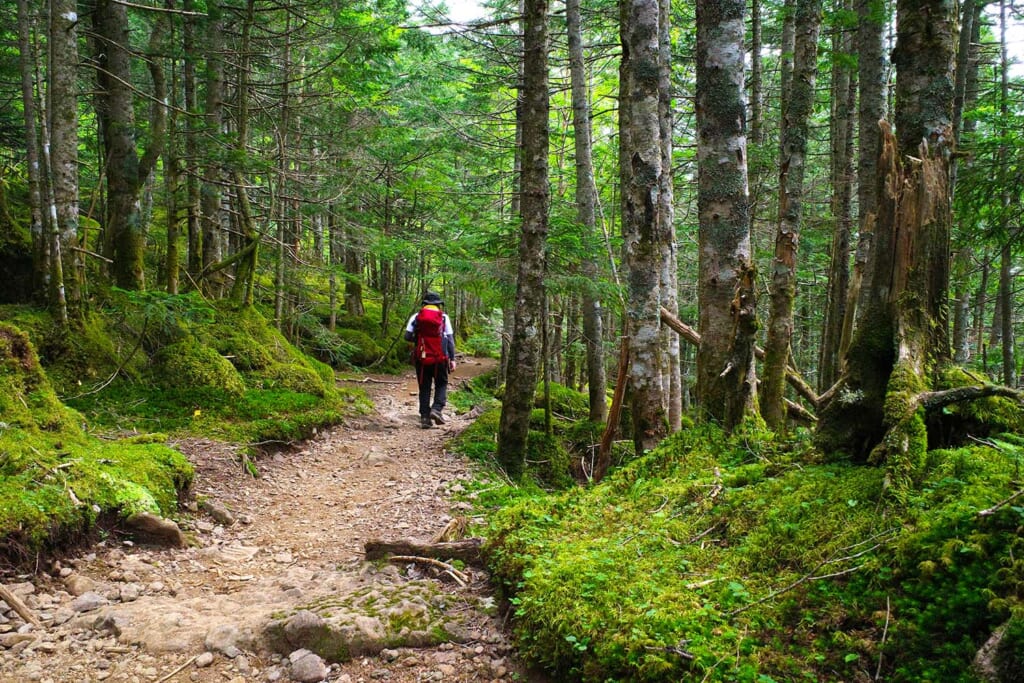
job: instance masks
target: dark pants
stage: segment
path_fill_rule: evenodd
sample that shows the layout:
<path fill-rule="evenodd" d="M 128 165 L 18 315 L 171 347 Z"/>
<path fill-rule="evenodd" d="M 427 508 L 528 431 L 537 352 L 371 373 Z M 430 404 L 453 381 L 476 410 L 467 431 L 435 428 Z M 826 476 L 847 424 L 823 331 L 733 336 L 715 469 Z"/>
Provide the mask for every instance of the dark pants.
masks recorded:
<path fill-rule="evenodd" d="M 448 363 L 442 363 L 427 365 L 417 364 L 416 368 L 419 391 L 419 411 L 421 417 L 428 418 L 432 409 L 440 412 L 445 408 L 448 384 Z M 431 389 L 433 385 L 434 391 L 433 401 L 431 404 Z"/>

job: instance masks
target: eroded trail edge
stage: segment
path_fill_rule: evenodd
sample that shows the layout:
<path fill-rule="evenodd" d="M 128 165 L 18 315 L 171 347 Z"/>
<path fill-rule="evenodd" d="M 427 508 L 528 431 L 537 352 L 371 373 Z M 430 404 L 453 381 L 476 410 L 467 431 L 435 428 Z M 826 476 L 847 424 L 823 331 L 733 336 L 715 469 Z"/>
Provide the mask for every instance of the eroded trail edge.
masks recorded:
<path fill-rule="evenodd" d="M 472 475 L 467 461 L 446 451 L 443 444 L 471 421 L 447 410 L 448 424 L 429 430 L 419 428 L 413 377 L 369 377 L 358 380 L 375 401 L 375 414 L 350 420 L 291 451 L 282 451 L 259 461 L 260 478 L 247 475 L 234 448 L 211 441 L 191 440 L 179 444 L 196 466 L 196 510 L 181 521 L 194 545 L 181 550 L 139 544 L 126 536 L 112 535 L 89 551 L 35 575 L 3 579 L 43 621 L 42 629 L 24 624 L 12 610 L 0 615 L 0 681 L 149 681 L 244 682 L 257 681 L 498 681 L 528 678 L 511 656 L 484 573 L 475 567 L 460 567 L 458 583 L 442 570 L 423 563 L 366 563 L 362 547 L 370 539 L 402 539 L 429 543 L 452 519 L 469 513 L 469 504 L 455 501 Z M 493 362 L 470 360 L 459 365 L 454 385 L 488 369 Z"/>

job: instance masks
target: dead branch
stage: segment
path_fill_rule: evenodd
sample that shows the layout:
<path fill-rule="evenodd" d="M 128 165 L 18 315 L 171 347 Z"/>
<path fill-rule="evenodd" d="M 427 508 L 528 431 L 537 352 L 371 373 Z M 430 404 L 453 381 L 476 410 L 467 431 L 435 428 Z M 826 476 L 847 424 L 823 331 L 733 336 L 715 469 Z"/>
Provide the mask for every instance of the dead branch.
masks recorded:
<path fill-rule="evenodd" d="M 811 425 L 817 422 L 817 417 L 812 413 L 796 402 L 784 398 L 784 403 L 787 410 L 788 417 L 796 422 Z"/>
<path fill-rule="evenodd" d="M 412 556 L 460 560 L 468 565 L 486 569 L 481 552 L 482 538 L 468 538 L 463 540 L 443 543 L 419 543 L 409 540 L 390 541 L 376 540 L 367 541 L 364 545 L 366 559 L 372 561 L 384 559 L 391 555 L 404 556 Z"/>
<path fill-rule="evenodd" d="M 701 338 L 698 332 L 680 320 L 666 308 L 661 307 L 661 320 L 684 339 L 694 345 L 699 346 Z M 810 403 L 814 408 L 818 409 L 820 399 L 811 387 L 792 366 L 787 365 L 786 374 L 786 380 L 798 394 Z M 765 351 L 756 345 L 754 351 L 757 358 L 763 360 Z"/>
<path fill-rule="evenodd" d="M 985 384 L 977 386 L 960 387 L 941 391 L 923 392 L 919 394 L 916 400 L 917 405 L 923 407 L 926 412 L 931 412 L 952 404 L 969 401 L 991 396 L 997 396 L 1010 398 L 1024 405 L 1024 392 L 1000 385 Z"/>
<path fill-rule="evenodd" d="M 43 627 L 40 621 L 34 614 L 24 603 L 24 602 L 2 584 L 0 584 L 0 598 L 5 602 L 27 623 L 31 624 L 36 627 Z"/>
<path fill-rule="evenodd" d="M 993 515 L 1000 509 L 1024 494 L 1024 488 L 1023 490 L 1018 491 L 1002 501 L 991 507 L 980 511 L 976 514 L 980 517 L 985 517 Z"/>
<path fill-rule="evenodd" d="M 468 576 L 451 565 L 442 561 L 427 557 L 404 555 L 394 555 L 389 558 L 389 561 L 395 563 L 415 563 L 428 565 L 443 570 L 453 577 L 462 587 L 466 585 L 470 582 Z"/>

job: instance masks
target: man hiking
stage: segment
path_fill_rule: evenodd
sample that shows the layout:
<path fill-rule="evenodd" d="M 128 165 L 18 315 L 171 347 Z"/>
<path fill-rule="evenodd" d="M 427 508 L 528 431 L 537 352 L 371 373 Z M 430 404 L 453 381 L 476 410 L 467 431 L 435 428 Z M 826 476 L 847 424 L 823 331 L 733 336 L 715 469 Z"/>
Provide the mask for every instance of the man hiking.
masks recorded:
<path fill-rule="evenodd" d="M 454 332 L 450 319 L 442 310 L 444 303 L 439 294 L 428 290 L 422 300 L 422 308 L 410 317 L 404 335 L 406 341 L 414 342 L 413 356 L 419 390 L 419 412 L 421 419 L 421 427 L 425 429 L 431 428 L 433 422 L 439 425 L 446 423 L 442 413 L 446 403 L 449 372 L 455 369 L 455 355 Z M 431 402 L 431 391 L 432 386 L 435 391 Z"/>

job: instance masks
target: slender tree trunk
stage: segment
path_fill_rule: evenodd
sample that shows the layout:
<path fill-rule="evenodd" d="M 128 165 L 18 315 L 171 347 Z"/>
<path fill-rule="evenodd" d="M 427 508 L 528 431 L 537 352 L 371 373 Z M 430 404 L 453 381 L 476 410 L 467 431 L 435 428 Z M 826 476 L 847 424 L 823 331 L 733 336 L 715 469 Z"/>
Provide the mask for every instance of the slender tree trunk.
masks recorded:
<path fill-rule="evenodd" d="M 974 336 L 976 347 L 975 352 L 978 357 L 983 356 L 985 349 L 985 340 L 984 331 L 985 311 L 987 300 L 988 283 L 990 275 L 991 264 L 987 254 L 984 254 L 982 260 L 979 286 L 974 299 Z"/>
<path fill-rule="evenodd" d="M 573 124 L 575 151 L 577 217 L 588 239 L 596 239 L 597 209 L 598 196 L 593 169 L 589 100 L 584 62 L 580 13 L 580 0 L 566 0 L 566 8 L 573 114 Z M 607 382 L 605 368 L 601 301 L 595 286 L 599 275 L 597 254 L 585 256 L 583 263 L 583 274 L 586 281 L 582 294 L 582 317 L 585 348 L 590 421 L 603 422 L 607 416 Z"/>
<path fill-rule="evenodd" d="M 1001 325 L 1002 383 L 1009 387 L 1014 387 L 1016 378 L 1016 367 L 1014 357 L 1014 342 L 1013 289 L 1013 274 L 1012 244 L 1008 240 L 1001 248 L 999 295 L 1000 307 L 1002 314 Z"/>
<path fill-rule="evenodd" d="M 622 165 L 627 168 L 627 181 L 623 186 L 623 231 L 627 288 L 627 312 L 631 334 L 628 384 L 635 450 L 638 455 L 654 447 L 667 433 L 666 403 L 662 377 L 666 370 L 663 355 L 660 318 L 662 270 L 667 251 L 668 240 L 661 214 L 663 207 L 663 159 L 661 129 L 659 0 L 627 0 L 624 12 L 623 51 L 628 54 L 628 90 L 622 91 L 619 102 L 628 110 L 629 134 Z"/>
<path fill-rule="evenodd" d="M 785 376 L 793 337 L 793 316 L 796 291 L 796 257 L 802 220 L 803 186 L 810 118 L 813 108 L 817 66 L 817 45 L 822 4 L 820 0 L 797 0 L 795 10 L 795 46 L 789 105 L 784 107 L 780 167 L 779 225 L 775 244 L 770 311 L 760 398 L 761 414 L 770 428 L 781 431 L 785 426 L 786 409 L 784 403 Z"/>
<path fill-rule="evenodd" d="M 84 316 L 80 275 L 78 245 L 78 125 L 77 72 L 78 61 L 77 30 L 78 21 L 77 4 L 71 0 L 51 0 L 48 40 L 49 56 L 48 80 L 49 84 L 48 97 L 49 169 L 52 180 L 53 199 L 51 213 L 53 228 L 53 238 L 50 244 L 51 280 L 51 302 L 59 320 L 64 324 L 81 321 Z"/>
<path fill-rule="evenodd" d="M 659 193 L 659 214 L 662 258 L 660 282 L 660 292 L 661 304 L 674 312 L 678 311 L 677 258 L 674 225 L 674 196 L 672 162 L 673 158 L 673 123 L 671 93 L 672 64 L 671 59 L 670 0 L 659 0 L 659 131 L 662 157 L 661 162 L 662 172 Z M 663 391 L 666 402 L 668 429 L 673 433 L 681 429 L 682 407 L 682 392 L 680 368 L 680 342 L 678 336 L 666 326 L 661 325 L 661 346 L 664 354 Z"/>
<path fill-rule="evenodd" d="M 750 209 L 746 159 L 743 44 L 744 32 L 744 4 L 742 0 L 697 0 L 696 108 L 698 133 L 699 307 L 699 331 L 702 339 L 697 358 L 697 395 L 703 415 L 731 429 L 755 409 L 754 335 L 756 330 L 756 300 L 750 238 Z"/>
<path fill-rule="evenodd" d="M 196 70 L 196 57 L 199 53 L 195 37 L 196 18 L 189 13 L 183 19 L 183 87 L 185 108 L 189 115 L 185 118 L 184 142 L 185 154 L 184 169 L 186 193 L 187 259 L 187 270 L 195 282 L 203 267 L 202 254 L 201 207 L 199 157 L 198 88 Z M 194 12 L 194 0 L 183 0 L 183 8 L 186 13 Z"/>
<path fill-rule="evenodd" d="M 200 194 L 202 262 L 203 268 L 202 285 L 207 293 L 217 297 L 223 293 L 224 275 L 223 270 L 209 271 L 210 267 L 222 260 L 224 252 L 224 239 L 222 200 L 223 169 L 215 154 L 207 155 L 205 165 L 202 171 L 202 182 Z M 206 72 L 205 76 L 206 98 L 204 117 L 206 140 L 219 140 L 223 131 L 224 88 L 223 29 L 223 9 L 216 0 L 208 5 L 206 24 Z"/>
<path fill-rule="evenodd" d="M 17 0 L 18 28 L 18 45 L 20 54 L 21 90 L 25 129 L 26 161 L 28 173 L 29 225 L 32 246 L 33 262 L 33 275 L 32 290 L 36 293 L 46 293 L 50 280 L 50 265 L 46 226 L 44 222 L 42 180 L 38 126 L 38 115 L 36 94 L 33 77 L 36 67 L 36 51 L 33 37 L 37 19 L 30 11 L 28 0 Z"/>
<path fill-rule="evenodd" d="M 1012 182 L 1009 177 L 1008 167 L 1010 163 L 1010 154 L 1005 142 L 999 149 L 999 170 L 1001 193 L 1001 229 L 1005 236 L 1000 255 L 999 308 L 1002 312 L 1001 329 L 1001 337 L 1003 384 L 1009 387 L 1015 386 L 1016 372 L 1014 357 L 1014 322 L 1012 264 L 1012 244 L 1009 238 L 1011 206 L 1014 204 Z M 1009 64 L 1007 42 L 1007 7 L 1006 0 L 1000 0 L 1000 86 L 1001 140 L 1009 140 L 1010 131 L 1006 127 L 1006 123 L 1010 121 L 1009 92 Z"/>
<path fill-rule="evenodd" d="M 763 101 L 763 64 L 761 56 L 763 43 L 762 32 L 762 7 L 761 0 L 751 0 L 750 32 L 751 38 L 750 111 L 750 140 L 755 147 L 764 143 Z"/>
<path fill-rule="evenodd" d="M 844 59 L 833 59 L 832 77 L 831 158 L 832 212 L 835 221 L 830 256 L 827 301 L 823 324 L 819 360 L 818 388 L 823 392 L 833 385 L 839 376 L 839 355 L 843 323 L 850 284 L 850 246 L 852 230 L 853 154 L 853 115 L 856 99 L 856 88 L 854 74 Z M 833 50 L 837 55 L 852 55 L 853 48 L 851 35 L 840 27 L 834 27 L 832 40 Z M 851 0 L 844 0 L 844 4 L 849 4 Z"/>
<path fill-rule="evenodd" d="M 252 305 L 253 301 L 260 241 L 255 219 L 242 173 L 236 167 L 234 174 L 234 192 L 237 200 L 242 242 L 239 252 L 231 258 L 237 258 L 232 296 L 235 300 L 247 306 Z M 243 158 L 247 152 L 249 113 L 250 34 L 255 20 L 255 0 L 247 0 L 245 17 L 242 28 L 241 50 L 238 83 L 236 94 L 237 126 L 237 140 L 236 149 L 239 156 Z"/>
<path fill-rule="evenodd" d="M 858 243 L 853 276 L 845 313 L 839 357 L 845 357 L 870 288 L 861 287 L 861 281 L 870 281 L 871 253 L 875 225 L 877 221 L 878 189 L 877 178 L 881 139 L 879 123 L 885 116 L 886 93 L 883 42 L 886 18 L 885 0 L 855 0 L 858 17 L 857 41 L 859 98 L 858 121 Z"/>
<path fill-rule="evenodd" d="M 545 248 L 548 229 L 548 163 L 549 133 L 547 0 L 526 0 L 524 16 L 523 101 L 522 220 L 515 306 L 516 315 L 509 355 L 508 372 L 499 426 L 497 456 L 498 462 L 512 479 L 518 479 L 524 469 L 530 414 L 540 368 L 540 332 L 543 321 L 539 320 L 545 294 Z"/>
<path fill-rule="evenodd" d="M 978 33 L 978 22 L 982 4 L 974 0 L 964 0 L 961 15 L 961 25 L 956 58 L 956 76 L 954 88 L 953 128 L 957 149 L 966 128 L 973 128 L 973 123 L 964 126 L 964 111 L 972 107 L 977 95 L 978 60 L 972 37 Z M 963 364 L 969 360 L 971 349 L 970 341 L 971 329 L 970 320 L 971 300 L 967 285 L 967 274 L 971 268 L 974 250 L 970 244 L 963 244 L 954 258 L 954 267 L 961 277 L 956 278 L 955 307 L 953 337 L 954 363 Z M 951 160 L 950 178 L 951 193 L 955 195 L 959 161 L 955 155 Z"/>

